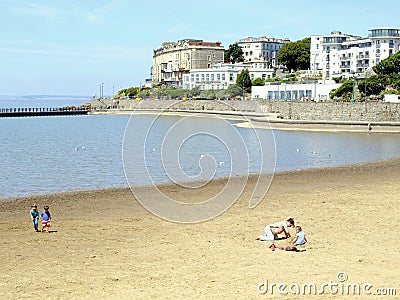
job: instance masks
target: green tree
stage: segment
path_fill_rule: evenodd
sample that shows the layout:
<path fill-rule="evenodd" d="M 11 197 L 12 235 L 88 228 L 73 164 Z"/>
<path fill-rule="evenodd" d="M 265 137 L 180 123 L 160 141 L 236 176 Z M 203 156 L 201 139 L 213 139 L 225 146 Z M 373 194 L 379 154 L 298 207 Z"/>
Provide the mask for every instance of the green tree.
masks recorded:
<path fill-rule="evenodd" d="M 229 45 L 229 47 L 228 49 L 224 51 L 224 61 L 225 63 L 229 62 L 231 63 L 242 62 L 244 61 L 243 52 L 242 48 L 236 43 Z"/>
<path fill-rule="evenodd" d="M 399 74 L 400 72 L 400 52 L 396 52 L 398 53 L 394 54 L 383 60 L 379 63 L 373 67 L 373 71 L 377 74 L 380 75 L 384 75 Z"/>
<path fill-rule="evenodd" d="M 189 91 L 189 96 L 193 97 L 198 96 L 200 95 L 201 91 L 199 86 L 197 86 L 193 88 Z"/>
<path fill-rule="evenodd" d="M 342 98 L 343 96 L 353 92 L 353 80 L 351 79 L 346 79 L 341 86 L 336 89 L 332 90 L 330 93 L 330 98 Z"/>
<path fill-rule="evenodd" d="M 241 96 L 243 95 L 243 91 L 242 88 L 236 85 L 230 85 L 226 90 L 226 91 L 228 98 L 233 98 L 237 96 Z"/>
<path fill-rule="evenodd" d="M 366 84 L 367 95 L 379 95 L 384 89 L 385 91 L 386 86 L 388 83 L 388 78 L 389 77 L 385 76 L 374 75 L 367 79 L 365 84 Z"/>
<path fill-rule="evenodd" d="M 228 91 L 229 90 L 223 89 L 219 90 L 216 93 L 216 97 L 219 99 L 226 99 L 230 97 L 230 95 Z"/>
<path fill-rule="evenodd" d="M 140 88 L 138 87 L 130 87 L 128 88 L 119 90 L 117 94 L 118 96 L 125 97 L 123 96 L 133 97 L 137 95 L 140 91 Z"/>
<path fill-rule="evenodd" d="M 169 86 L 165 89 L 165 93 L 172 98 L 176 98 L 186 96 L 188 94 L 188 90 L 180 88 Z"/>
<path fill-rule="evenodd" d="M 239 73 L 236 80 L 236 85 L 241 87 L 241 88 L 246 90 L 247 92 L 251 92 L 251 88 L 252 84 L 249 73 L 249 71 L 250 70 L 246 69 Z"/>
<path fill-rule="evenodd" d="M 255 86 L 264 86 L 265 84 L 265 80 L 261 78 L 256 78 L 252 81 L 252 85 Z"/>
<path fill-rule="evenodd" d="M 308 69 L 310 64 L 310 52 L 311 38 L 305 38 L 295 42 L 290 42 L 283 45 L 279 50 L 278 56 L 278 60 L 279 64 L 285 65 L 290 70 L 295 70 Z"/>
<path fill-rule="evenodd" d="M 202 92 L 201 90 L 200 97 L 202 99 L 212 100 L 218 97 L 216 95 L 216 90 L 203 90 Z"/>

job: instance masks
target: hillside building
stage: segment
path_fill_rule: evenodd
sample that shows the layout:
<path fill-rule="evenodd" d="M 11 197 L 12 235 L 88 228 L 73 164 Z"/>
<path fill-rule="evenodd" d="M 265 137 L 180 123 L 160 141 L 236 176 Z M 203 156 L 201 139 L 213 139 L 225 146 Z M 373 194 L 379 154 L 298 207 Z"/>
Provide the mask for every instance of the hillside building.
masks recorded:
<path fill-rule="evenodd" d="M 400 38 L 399 29 L 393 28 L 378 28 L 369 30 L 370 34 L 365 38 L 353 35 L 343 34 L 339 31 L 335 31 L 328 35 L 317 35 L 311 36 L 310 61 L 310 70 L 315 76 L 319 76 L 323 79 L 331 79 L 337 77 L 356 77 L 370 69 L 381 61 L 393 54 L 399 51 L 400 43 Z"/>
<path fill-rule="evenodd" d="M 202 40 L 185 39 L 177 42 L 167 42 L 163 43 L 162 47 L 153 50 L 153 64 L 151 70 L 152 82 L 163 83 L 167 85 L 182 86 L 183 79 L 183 75 L 189 73 L 189 70 L 204 69 L 211 69 L 213 65 L 224 62 L 224 48 L 220 42 L 205 42 Z"/>
<path fill-rule="evenodd" d="M 212 66 L 212 68 L 200 69 L 192 69 L 183 75 L 183 88 L 187 89 L 191 89 L 198 87 L 202 90 L 206 90 L 225 89 L 232 85 L 236 84 L 237 77 L 243 70 L 248 69 L 251 81 L 256 78 L 269 79 L 275 77 L 275 70 L 270 68 L 265 67 L 263 68 L 253 64 L 247 63 L 238 63 L 234 64 L 224 63 L 220 63 Z"/>
<path fill-rule="evenodd" d="M 274 68 L 278 68 L 279 64 L 277 57 L 279 49 L 286 43 L 291 41 L 288 39 L 281 39 L 262 37 L 254 38 L 250 37 L 242 39 L 236 42 L 242 48 L 244 55 L 245 62 L 266 65 L 266 67 Z"/>

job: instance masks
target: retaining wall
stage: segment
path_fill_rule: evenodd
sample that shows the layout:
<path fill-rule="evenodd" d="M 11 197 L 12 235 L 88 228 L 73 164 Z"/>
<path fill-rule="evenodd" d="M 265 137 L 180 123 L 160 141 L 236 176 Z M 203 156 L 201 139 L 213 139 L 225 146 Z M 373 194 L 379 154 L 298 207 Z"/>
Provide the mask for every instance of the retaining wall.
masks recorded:
<path fill-rule="evenodd" d="M 105 109 L 105 107 L 122 110 L 133 110 L 137 109 L 150 110 L 199 110 L 236 111 L 260 113 L 278 113 L 281 118 L 289 120 L 337 121 L 378 122 L 400 122 L 400 103 L 372 102 L 311 102 L 289 101 L 253 100 L 248 101 L 236 100 L 217 101 L 211 100 L 188 100 L 184 101 L 170 100 L 132 100 L 124 99 L 115 101 L 109 100 L 102 100 L 103 102 L 96 100 L 92 100 L 92 109 Z"/>

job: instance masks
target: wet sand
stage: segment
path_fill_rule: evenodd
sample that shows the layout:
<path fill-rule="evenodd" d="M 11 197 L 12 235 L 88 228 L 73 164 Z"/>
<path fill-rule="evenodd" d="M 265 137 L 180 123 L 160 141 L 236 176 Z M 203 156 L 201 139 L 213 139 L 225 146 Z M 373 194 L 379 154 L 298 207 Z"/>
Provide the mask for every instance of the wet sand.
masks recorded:
<path fill-rule="evenodd" d="M 48 297 L 55 299 L 260 299 L 273 298 L 308 299 L 305 295 L 292 295 L 288 286 L 284 291 L 289 295 L 281 295 L 276 286 L 271 292 L 271 285 L 314 283 L 318 289 L 329 281 L 340 283 L 337 274 L 345 271 L 349 278 L 343 284 L 372 284 L 368 292 L 375 293 L 377 288 L 396 288 L 399 295 L 398 263 L 400 259 L 398 244 L 400 233 L 397 229 L 399 219 L 400 159 L 380 162 L 333 168 L 283 172 L 275 175 L 268 193 L 256 208 L 248 209 L 248 200 L 256 178 L 252 177 L 239 200 L 224 214 L 209 221 L 195 224 L 180 224 L 166 221 L 149 213 L 135 199 L 129 189 L 113 189 L 67 193 L 0 200 L 1 255 L 0 290 L 3 299 L 38 299 Z M 303 228 L 309 241 L 302 252 L 270 251 L 268 243 L 255 240 L 266 224 L 282 220 L 292 216 Z M 34 201 L 40 208 L 48 204 L 53 218 L 51 233 L 34 233 L 29 217 L 29 208 Z M 164 192 L 189 201 L 198 198 L 199 192 L 170 185 L 162 187 Z M 225 180 L 215 180 L 203 188 L 200 193 L 204 198 L 213 195 L 225 185 Z M 327 299 L 340 299 L 344 296 L 330 294 L 327 286 L 324 294 L 312 297 Z M 259 294 L 258 285 L 268 279 L 269 289 L 266 294 Z M 360 295 L 351 296 L 351 300 L 367 298 L 361 289 Z M 289 240 L 279 240 L 275 244 L 284 246 L 289 244 Z M 387 296 L 393 300 L 397 296 Z"/>

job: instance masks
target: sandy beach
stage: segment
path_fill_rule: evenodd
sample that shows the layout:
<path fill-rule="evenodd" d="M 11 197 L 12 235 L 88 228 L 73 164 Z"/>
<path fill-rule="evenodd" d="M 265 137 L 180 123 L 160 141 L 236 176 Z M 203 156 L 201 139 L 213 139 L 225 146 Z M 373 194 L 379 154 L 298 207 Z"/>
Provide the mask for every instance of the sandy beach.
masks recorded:
<path fill-rule="evenodd" d="M 319 293 L 324 284 L 331 282 L 331 290 L 326 286 L 323 293 L 313 297 L 317 299 L 343 299 L 347 293 L 339 288 L 348 284 L 358 284 L 361 288 L 360 295 L 350 295 L 350 299 L 367 299 L 362 285 L 371 285 L 366 291 L 372 294 L 393 292 L 390 288 L 397 289 L 397 296 L 372 296 L 372 299 L 399 299 L 399 286 L 398 263 L 400 259 L 398 244 L 400 234 L 397 228 L 399 219 L 400 159 L 352 166 L 286 172 L 275 174 L 269 192 L 255 209 L 248 209 L 248 199 L 256 178 L 251 178 L 239 200 L 224 214 L 209 221 L 195 224 L 181 224 L 165 221 L 146 211 L 135 199 L 128 188 L 78 192 L 0 200 L 1 255 L 0 290 L 2 299 L 141 299 L 307 299 L 311 296 L 296 293 L 295 285 L 315 284 Z M 270 251 L 268 243 L 255 240 L 266 224 L 282 220 L 292 216 L 306 233 L 308 241 L 303 252 Z M 51 233 L 34 233 L 29 217 L 30 205 L 35 202 L 40 208 L 48 204 L 53 218 Z M 200 193 L 171 185 L 162 187 L 165 193 L 173 193 L 189 201 Z M 216 180 L 201 189 L 201 194 L 207 197 L 224 187 L 224 180 Z M 289 240 L 279 240 L 275 244 L 284 246 L 289 244 Z M 283 284 L 288 285 L 279 291 L 277 287 Z M 269 290 L 265 290 L 267 279 Z"/>

